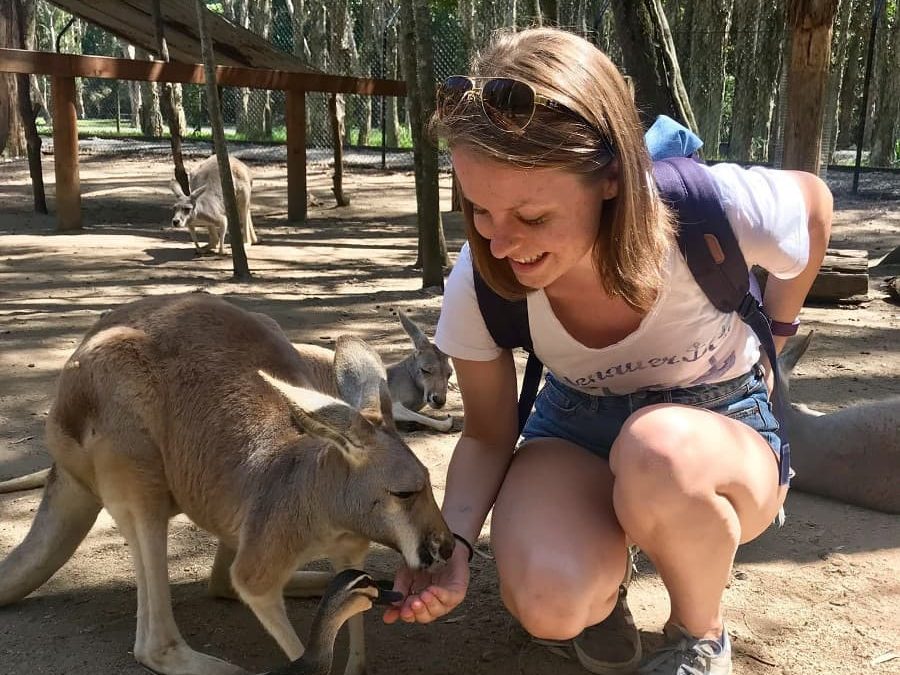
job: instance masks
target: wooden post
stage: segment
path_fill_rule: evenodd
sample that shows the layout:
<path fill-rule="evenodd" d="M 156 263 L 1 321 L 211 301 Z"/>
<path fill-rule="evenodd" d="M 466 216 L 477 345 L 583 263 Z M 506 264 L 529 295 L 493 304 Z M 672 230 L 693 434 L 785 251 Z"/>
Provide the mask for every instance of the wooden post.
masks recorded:
<path fill-rule="evenodd" d="M 289 222 L 305 223 L 307 219 L 306 128 L 306 94 L 304 90 L 292 89 L 287 91 L 286 101 L 287 151 L 288 213 Z"/>
<path fill-rule="evenodd" d="M 75 78 L 71 77 L 52 77 L 54 159 L 56 186 L 57 228 L 61 232 L 80 228 L 82 224 L 79 169 Z"/>

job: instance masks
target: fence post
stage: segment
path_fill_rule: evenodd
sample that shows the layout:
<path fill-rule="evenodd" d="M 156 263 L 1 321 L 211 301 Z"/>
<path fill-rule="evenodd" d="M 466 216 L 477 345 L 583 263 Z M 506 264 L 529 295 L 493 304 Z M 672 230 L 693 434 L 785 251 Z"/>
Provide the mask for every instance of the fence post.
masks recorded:
<path fill-rule="evenodd" d="M 292 222 L 305 223 L 307 218 L 306 131 L 306 91 L 292 89 L 287 91 L 286 102 L 287 162 L 288 206 L 288 220 Z"/>
<path fill-rule="evenodd" d="M 79 169 L 75 78 L 71 77 L 62 77 L 52 77 L 53 127 L 54 162 L 56 184 L 57 230 L 62 231 L 80 229 L 82 224 Z"/>

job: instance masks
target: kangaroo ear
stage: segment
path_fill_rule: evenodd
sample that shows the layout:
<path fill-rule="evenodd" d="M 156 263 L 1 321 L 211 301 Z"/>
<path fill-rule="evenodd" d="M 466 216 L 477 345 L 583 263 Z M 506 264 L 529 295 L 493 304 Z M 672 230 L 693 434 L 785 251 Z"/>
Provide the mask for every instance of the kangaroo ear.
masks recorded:
<path fill-rule="evenodd" d="M 410 319 L 401 311 L 397 311 L 402 326 L 413 342 L 416 349 L 427 349 L 431 344 L 428 338 L 422 330 Z"/>
<path fill-rule="evenodd" d="M 191 201 L 195 203 L 198 198 L 207 190 L 209 186 L 208 184 L 205 184 L 195 189 L 190 193 L 190 197 Z"/>
<path fill-rule="evenodd" d="M 177 180 L 173 179 L 170 183 L 170 187 L 174 194 L 179 197 L 183 197 L 188 196 L 184 192 L 180 184 Z"/>
<path fill-rule="evenodd" d="M 363 340 L 347 335 L 341 335 L 337 340 L 335 347 L 334 372 L 338 390 L 343 400 L 356 409 L 360 411 L 361 415 L 374 424 L 393 426 L 390 395 L 387 386 L 387 377 L 385 368 L 378 354 Z"/>
<path fill-rule="evenodd" d="M 313 390 L 295 386 L 273 377 L 259 369 L 258 374 L 283 395 L 290 407 L 295 421 L 306 432 L 328 442 L 340 450 L 351 464 L 358 465 L 364 461 L 367 455 L 366 449 L 371 443 L 371 438 L 375 428 L 354 409 L 341 400 Z"/>
<path fill-rule="evenodd" d="M 784 369 L 785 374 L 791 374 L 795 367 L 807 350 L 816 331 L 811 330 L 806 336 L 790 338 L 778 356 L 779 366 Z"/>

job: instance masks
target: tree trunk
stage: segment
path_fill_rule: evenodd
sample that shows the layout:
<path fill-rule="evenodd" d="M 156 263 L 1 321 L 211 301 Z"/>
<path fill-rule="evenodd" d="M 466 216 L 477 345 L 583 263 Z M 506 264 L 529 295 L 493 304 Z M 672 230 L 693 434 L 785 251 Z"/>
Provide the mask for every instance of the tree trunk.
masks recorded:
<path fill-rule="evenodd" d="M 838 130 L 835 149 L 849 149 L 856 141 L 858 125 L 858 103 L 865 69 L 865 57 L 872 3 L 867 0 L 855 0 L 849 31 L 847 37 L 848 47 L 841 77 L 842 85 L 839 107 Z"/>
<path fill-rule="evenodd" d="M 732 0 L 697 0 L 686 4 L 680 30 L 680 42 L 684 51 L 678 53 L 679 61 L 691 64 L 686 85 L 691 105 L 696 121 L 698 134 L 704 143 L 703 156 L 708 159 L 717 158 L 720 141 L 721 120 L 725 78 L 725 49 L 731 15 Z"/>
<path fill-rule="evenodd" d="M 433 62 L 433 52 L 430 9 L 426 0 L 400 0 L 400 18 L 403 37 L 403 50 L 411 129 L 413 139 L 419 242 L 417 263 L 421 263 L 423 287 L 439 286 L 443 290 L 443 271 L 447 258 L 440 213 L 438 177 L 438 161 L 437 148 L 428 134 L 424 133 L 426 124 L 433 111 L 435 96 Z"/>
<path fill-rule="evenodd" d="M 246 281 L 252 278 L 248 265 L 237 207 L 234 185 L 225 138 L 216 75 L 216 66 L 211 37 L 208 32 L 206 14 L 207 10 L 203 0 L 195 0 L 204 66 L 209 114 L 215 151 L 217 157 L 232 252 L 234 278 L 241 281 Z"/>
<path fill-rule="evenodd" d="M 682 80 L 672 39 L 660 0 L 612 0 L 612 5 L 617 33 L 621 47 L 626 71 L 634 80 L 636 92 L 636 100 L 648 126 L 659 114 L 666 114 L 695 131 L 697 127 Z"/>
<path fill-rule="evenodd" d="M 32 186 L 34 208 L 36 212 L 46 214 L 48 213 L 41 161 L 41 149 L 42 141 L 36 128 L 36 108 L 32 103 L 30 94 L 32 77 L 26 74 L 18 74 L 17 79 L 17 86 L 19 94 L 19 111 L 24 125 L 28 156 L 29 170 Z M 21 48 L 33 50 L 35 45 L 35 0 L 14 0 L 18 11 L 19 44 Z"/>
<path fill-rule="evenodd" d="M 900 64 L 900 15 L 895 11 L 890 24 L 886 15 L 882 15 L 879 30 L 884 31 L 887 44 L 882 57 L 879 72 L 879 93 L 878 104 L 872 122 L 872 141 L 869 166 L 889 167 L 894 160 L 896 144 L 900 135 Z"/>
<path fill-rule="evenodd" d="M 752 145 L 756 111 L 754 107 L 760 82 L 760 71 L 756 59 L 758 51 L 758 29 L 763 0 L 739 0 L 735 4 L 732 28 L 734 56 L 734 89 L 732 101 L 731 128 L 728 147 L 728 158 L 735 161 L 749 161 L 752 156 Z"/>
<path fill-rule="evenodd" d="M 839 120 L 839 104 L 844 85 L 842 77 L 850 40 L 850 23 L 853 5 L 852 0 L 839 0 L 839 8 L 837 12 L 832 40 L 832 59 L 829 80 L 826 107 L 824 115 L 823 141 L 824 151 L 823 161 L 830 163 L 832 155 L 836 148 Z"/>
<path fill-rule="evenodd" d="M 342 181 L 343 177 L 343 140 L 345 131 L 344 124 L 344 97 L 339 94 L 329 94 L 328 100 L 329 104 L 329 114 L 331 119 L 333 154 L 333 162 L 332 190 L 338 207 L 348 206 L 350 202 L 349 198 L 344 194 Z"/>
<path fill-rule="evenodd" d="M 29 99 L 29 90 L 27 86 L 23 91 L 20 82 L 15 74 L 0 73 L 0 152 L 12 157 L 20 157 L 26 155 L 28 148 L 26 140 L 25 126 L 21 111 L 20 96 Z M 6 0 L 0 6 L 0 46 L 11 48 L 22 48 L 21 35 L 22 14 L 20 4 L 11 0 Z"/>
<path fill-rule="evenodd" d="M 267 124 L 267 120 L 271 120 L 271 91 L 264 89 L 247 89 L 245 94 L 246 106 L 242 131 L 249 140 L 271 140 L 271 125 Z M 272 0 L 257 0 L 249 4 L 249 28 L 253 33 L 266 40 L 270 38 L 270 28 L 273 20 L 272 7 Z"/>
<path fill-rule="evenodd" d="M 179 115 L 173 83 L 164 83 L 162 96 L 163 112 L 169 127 L 175 177 L 185 194 L 190 194 L 190 189 L 188 175 L 184 166 L 182 151 L 182 130 L 184 126 L 182 122 L 183 112 Z M 169 62 L 169 54 L 164 29 L 164 24 L 159 0 L 153 0 L 152 7 L 157 54 L 158 58 L 165 62 Z"/>
<path fill-rule="evenodd" d="M 818 175 L 820 163 L 824 106 L 830 58 L 832 25 L 837 7 L 837 0 L 790 0 L 788 12 L 789 25 L 792 29 L 792 47 L 788 74 L 787 113 L 784 140 L 784 168 L 805 170 Z"/>

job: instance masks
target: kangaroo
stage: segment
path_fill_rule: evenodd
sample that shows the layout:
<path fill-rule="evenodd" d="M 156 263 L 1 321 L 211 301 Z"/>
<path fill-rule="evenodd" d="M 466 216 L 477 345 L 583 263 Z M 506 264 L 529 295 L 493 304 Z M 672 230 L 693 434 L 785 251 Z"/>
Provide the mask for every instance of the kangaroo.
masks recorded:
<path fill-rule="evenodd" d="M 449 379 L 453 372 L 448 357 L 441 352 L 412 320 L 400 312 L 400 321 L 413 343 L 414 351 L 402 360 L 386 367 L 388 386 L 393 401 L 392 414 L 395 421 L 415 422 L 442 432 L 450 431 L 453 424 L 452 417 L 438 419 L 418 413 L 426 403 L 437 410 L 445 405 Z M 37 488 L 45 485 L 49 469 L 43 469 L 33 473 L 0 482 L 0 494 Z M 311 345 L 294 344 L 306 359 L 315 361 L 326 368 L 330 368 L 333 357 L 333 351 Z M 278 323 L 265 314 L 255 314 L 262 321 L 266 321 L 279 330 Z M 216 594 L 227 595 L 226 591 L 217 586 Z"/>
<path fill-rule="evenodd" d="M 411 568 L 426 569 L 449 559 L 455 542 L 435 502 L 427 470 L 400 437 L 394 425 L 384 366 L 374 351 L 361 340 L 344 335 L 338 339 L 330 365 L 304 358 L 271 318 L 245 311 L 213 295 L 192 293 L 147 298 L 120 306 L 102 317 L 90 330 L 62 370 L 46 427 L 46 441 L 54 460 L 40 506 L 26 538 L 0 562 L 0 607 L 17 601 L 39 587 L 66 562 L 89 531 L 102 506 L 109 511 L 129 545 L 137 578 L 138 600 L 135 659 L 153 671 L 170 675 L 235 675 L 246 670 L 189 648 L 175 624 L 169 595 L 166 547 L 168 520 L 181 511 L 220 540 L 217 561 L 230 560 L 230 584 L 293 662 L 305 651 L 285 612 L 283 593 L 321 594 L 330 575 L 295 571 L 314 558 L 328 557 L 336 569 L 361 566 L 371 540 L 398 550 Z M 349 621 L 350 651 L 346 675 L 362 675 L 366 665 L 360 614 Z M 217 349 L 207 349 L 209 334 L 217 334 Z"/>
<path fill-rule="evenodd" d="M 897 488 L 900 471 L 900 396 L 854 405 L 829 413 L 820 413 L 800 404 L 789 405 L 787 427 L 791 443 L 792 465 L 796 472 L 791 484 L 799 490 L 875 510 L 896 514 L 900 513 L 900 492 Z M 804 337 L 791 339 L 781 353 L 778 361 L 786 373 L 790 373 L 808 348 L 813 336 L 812 331 Z"/>
<path fill-rule="evenodd" d="M 440 409 L 445 405 L 449 379 L 453 372 L 448 357 L 435 347 L 421 329 L 402 312 L 398 312 L 400 322 L 413 343 L 414 352 L 402 360 L 387 367 L 388 386 L 393 400 L 393 416 L 396 421 L 415 422 L 445 432 L 451 429 L 453 422 L 452 417 L 448 416 L 441 420 L 418 413 L 426 404 L 435 409 Z"/>
<path fill-rule="evenodd" d="M 189 176 L 190 194 L 185 194 L 177 180 L 172 180 L 170 186 L 176 197 L 172 224 L 175 228 L 185 226 L 189 230 L 197 256 L 212 249 L 215 242 L 217 254 L 224 255 L 224 240 L 228 228 L 217 158 L 214 154 L 202 162 Z M 252 175 L 248 167 L 236 158 L 229 157 L 244 245 L 248 247 L 258 241 L 252 221 L 250 208 L 252 185 Z M 200 248 L 195 230 L 199 225 L 206 226 L 209 236 L 209 243 L 205 249 Z"/>

